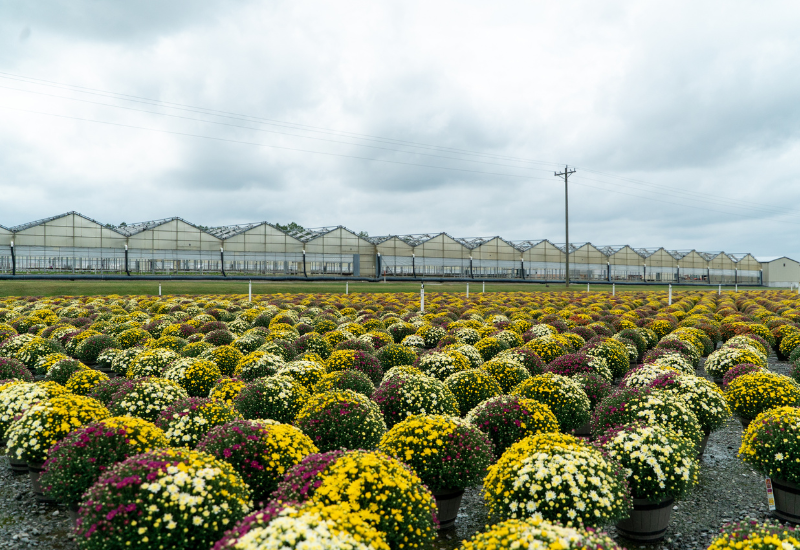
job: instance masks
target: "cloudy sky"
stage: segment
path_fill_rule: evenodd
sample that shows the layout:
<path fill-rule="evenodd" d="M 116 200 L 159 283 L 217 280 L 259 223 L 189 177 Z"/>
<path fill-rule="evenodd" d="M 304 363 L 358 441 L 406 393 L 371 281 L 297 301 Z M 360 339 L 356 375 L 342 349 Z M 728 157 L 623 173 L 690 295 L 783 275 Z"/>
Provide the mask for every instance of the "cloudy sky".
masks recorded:
<path fill-rule="evenodd" d="M 564 239 L 564 185 L 552 173 L 567 164 L 578 169 L 570 181 L 570 241 L 751 253 L 761 258 L 786 254 L 800 259 L 800 54 L 800 9 L 796 2 L 678 1 L 671 2 L 373 1 L 198 1 L 0 0 L 0 223 L 7 227 L 72 210 L 111 224 L 179 216 L 204 226 L 260 221 L 297 222 L 307 227 L 342 225 L 374 235 L 446 231 L 460 237 L 500 235 L 508 239 Z"/>

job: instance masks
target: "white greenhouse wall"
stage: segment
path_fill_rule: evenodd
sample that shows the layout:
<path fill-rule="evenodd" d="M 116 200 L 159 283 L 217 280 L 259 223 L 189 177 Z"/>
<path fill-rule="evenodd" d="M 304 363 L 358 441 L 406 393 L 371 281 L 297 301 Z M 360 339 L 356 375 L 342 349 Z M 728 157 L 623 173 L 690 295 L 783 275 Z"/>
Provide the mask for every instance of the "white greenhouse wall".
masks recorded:
<path fill-rule="evenodd" d="M 0 274 L 13 271 L 11 248 L 13 242 L 17 273 L 64 273 L 89 274 L 124 273 L 126 249 L 130 274 L 189 275 L 232 273 L 256 276 L 405 276 L 499 278 L 524 278 L 530 280 L 564 280 L 566 248 L 546 240 L 510 242 L 498 236 L 459 240 L 446 233 L 368 238 L 342 226 L 288 233 L 267 222 L 210 228 L 173 218 L 113 228 L 73 211 L 11 228 L 0 225 Z M 599 247 L 584 242 L 570 253 L 570 279 L 577 281 L 692 283 L 759 284 L 763 273 L 764 284 L 782 286 L 800 283 L 800 264 L 787 258 L 761 264 L 750 254 L 734 254 L 667 251 L 663 248 L 634 250 L 631 246 Z"/>

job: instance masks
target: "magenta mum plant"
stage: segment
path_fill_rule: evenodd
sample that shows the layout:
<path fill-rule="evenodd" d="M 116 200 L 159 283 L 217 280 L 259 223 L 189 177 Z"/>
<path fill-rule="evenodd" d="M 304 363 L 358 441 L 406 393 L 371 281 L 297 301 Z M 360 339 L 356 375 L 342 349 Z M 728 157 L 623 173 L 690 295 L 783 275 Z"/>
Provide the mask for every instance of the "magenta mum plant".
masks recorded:
<path fill-rule="evenodd" d="M 34 378 L 33 374 L 25 366 L 22 362 L 16 359 L 8 357 L 0 357 L 0 379 L 15 379 L 27 382 L 33 382 Z"/>
<path fill-rule="evenodd" d="M 177 449 L 160 449 L 130 457 L 107 470 L 85 494 L 80 507 L 75 534 L 82 550 L 105 550 L 109 548 L 129 548 L 135 550 L 150 550 L 156 545 L 173 550 L 195 550 L 199 548 L 210 548 L 224 532 L 251 510 L 250 490 L 230 465 L 205 453 L 181 448 Z"/>
<path fill-rule="evenodd" d="M 309 455 L 319 451 L 308 437 L 294 427 L 269 421 L 247 420 L 234 420 L 210 430 L 197 446 L 198 450 L 204 451 L 230 464 L 252 489 L 258 500 L 264 500 L 277 487 L 279 482 L 287 471 Z"/>
<path fill-rule="evenodd" d="M 113 417 L 83 426 L 70 433 L 50 449 L 41 479 L 44 492 L 57 501 L 70 507 L 77 506 L 85 492 L 95 483 L 102 473 L 115 464 L 129 457 L 156 448 L 167 447 L 168 443 L 162 431 L 147 421 L 132 417 Z"/>

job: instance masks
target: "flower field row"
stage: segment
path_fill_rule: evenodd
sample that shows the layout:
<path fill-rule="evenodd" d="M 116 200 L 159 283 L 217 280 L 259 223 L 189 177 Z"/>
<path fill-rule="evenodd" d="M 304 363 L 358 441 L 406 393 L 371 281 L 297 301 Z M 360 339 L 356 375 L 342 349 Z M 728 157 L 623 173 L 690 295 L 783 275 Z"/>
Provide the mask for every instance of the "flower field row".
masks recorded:
<path fill-rule="evenodd" d="M 491 525 L 462 544 L 469 549 L 508 547 L 618 549 L 618 543 L 598 530 L 614 524 L 625 538 L 646 542 L 665 536 L 673 502 L 686 496 L 699 482 L 700 459 L 709 436 L 735 414 L 746 428 L 739 457 L 774 482 L 780 519 L 793 519 L 779 492 L 800 481 L 800 298 L 782 292 L 679 293 L 673 303 L 655 292 L 618 295 L 570 293 L 502 293 L 473 297 L 430 293 L 423 313 L 414 294 L 276 295 L 249 301 L 246 296 L 138 296 L 11 298 L 0 301 L 0 436 L 14 469 L 29 469 L 37 497 L 66 505 L 76 515 L 75 532 L 79 548 L 231 548 L 427 548 L 455 519 L 464 489 L 481 485 Z M 794 530 L 772 523 L 726 525 L 710 548 L 784 548 L 797 542 Z M 772 352 L 794 364 L 790 377 L 769 371 L 767 359 Z"/>

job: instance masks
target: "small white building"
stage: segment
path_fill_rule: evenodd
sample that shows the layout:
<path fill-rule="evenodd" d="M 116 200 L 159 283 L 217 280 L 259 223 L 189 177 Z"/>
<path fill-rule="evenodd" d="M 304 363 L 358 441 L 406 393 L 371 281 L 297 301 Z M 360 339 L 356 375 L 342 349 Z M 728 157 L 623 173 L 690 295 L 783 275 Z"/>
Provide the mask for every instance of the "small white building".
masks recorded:
<path fill-rule="evenodd" d="M 785 256 L 773 259 L 760 259 L 763 272 L 763 285 L 773 287 L 792 287 L 796 285 L 800 285 L 800 262 L 794 260 Z"/>

